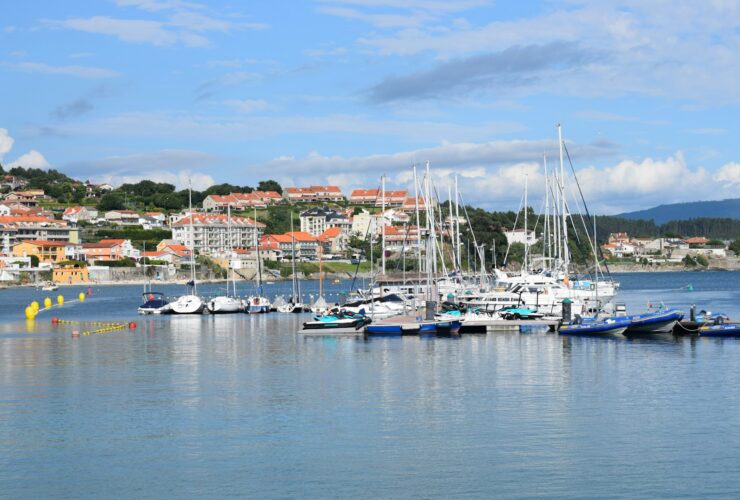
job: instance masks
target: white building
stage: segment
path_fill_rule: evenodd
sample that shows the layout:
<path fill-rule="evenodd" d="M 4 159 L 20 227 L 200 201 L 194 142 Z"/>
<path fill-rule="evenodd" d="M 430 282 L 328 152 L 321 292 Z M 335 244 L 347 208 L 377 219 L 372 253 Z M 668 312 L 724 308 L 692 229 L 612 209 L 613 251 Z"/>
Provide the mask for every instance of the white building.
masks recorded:
<path fill-rule="evenodd" d="M 139 225 L 139 215 L 137 212 L 130 210 L 114 210 L 105 213 L 105 217 L 106 221 L 112 224 L 119 225 Z"/>
<path fill-rule="evenodd" d="M 209 255 L 222 254 L 235 248 L 243 248 L 254 246 L 255 234 L 258 242 L 260 239 L 265 225 L 246 217 L 231 216 L 230 222 L 226 214 L 211 213 L 207 214 L 197 213 L 192 215 L 192 234 L 191 230 L 191 216 L 186 216 L 171 224 L 174 240 L 190 248 L 194 248 L 196 252 Z"/>
<path fill-rule="evenodd" d="M 512 231 L 505 231 L 504 233 L 506 237 L 509 244 L 518 243 L 531 245 L 535 244 L 538 240 L 533 230 L 524 231 L 524 229 L 516 229 Z"/>
<path fill-rule="evenodd" d="M 300 231 L 305 232 L 317 237 L 324 233 L 328 228 L 338 227 L 346 230 L 351 227 L 351 223 L 347 217 L 342 213 L 326 208 L 313 208 L 300 213 Z"/>
<path fill-rule="evenodd" d="M 92 221 L 98 217 L 98 210 L 93 207 L 83 206 L 67 207 L 62 215 L 62 219 L 74 224 L 76 224 L 81 221 Z"/>

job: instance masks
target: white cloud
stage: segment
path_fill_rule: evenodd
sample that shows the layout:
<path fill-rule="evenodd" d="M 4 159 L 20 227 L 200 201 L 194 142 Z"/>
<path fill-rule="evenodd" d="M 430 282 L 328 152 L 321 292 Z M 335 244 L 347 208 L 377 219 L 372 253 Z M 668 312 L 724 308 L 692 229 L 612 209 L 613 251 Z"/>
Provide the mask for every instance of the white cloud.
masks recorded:
<path fill-rule="evenodd" d="M 109 78 L 115 77 L 121 75 L 117 71 L 101 68 L 75 65 L 61 66 L 54 66 L 43 63 L 31 62 L 23 62 L 11 65 L 9 66 L 17 70 L 32 73 L 39 73 L 53 75 L 58 75 L 73 76 L 81 78 L 88 78 L 92 79 Z"/>
<path fill-rule="evenodd" d="M 192 179 L 193 189 L 204 189 L 214 183 L 213 177 L 198 171 L 207 169 L 215 170 L 223 160 L 217 156 L 199 151 L 174 149 L 167 149 L 153 152 L 126 155 L 112 156 L 97 159 L 71 162 L 61 166 L 62 170 L 75 177 L 94 180 L 118 185 L 128 182 L 137 182 L 143 179 L 172 183 L 181 189 L 187 187 L 188 179 Z"/>
<path fill-rule="evenodd" d="M 44 156 L 39 152 L 33 149 L 8 164 L 8 168 L 20 167 L 29 168 L 42 168 L 40 169 L 48 168 L 50 165 Z"/>
<path fill-rule="evenodd" d="M 247 99 L 241 100 L 233 99 L 224 101 L 224 103 L 238 111 L 242 113 L 252 113 L 257 111 L 261 111 L 269 108 L 267 101 L 261 100 L 257 100 Z"/>
<path fill-rule="evenodd" d="M 0 161 L 3 159 L 4 155 L 8 153 L 12 148 L 14 143 L 14 139 L 10 136 L 7 129 L 0 128 Z"/>
<path fill-rule="evenodd" d="M 123 42 L 138 43 L 146 43 L 157 46 L 166 46 L 181 43 L 188 46 L 206 46 L 210 43 L 205 37 L 192 33 L 167 29 L 166 25 L 162 22 L 150 20 L 128 19 L 119 19 L 106 16 L 96 16 L 89 18 L 77 18 L 60 21 L 49 21 L 50 26 L 65 28 L 90 33 L 114 36 Z"/>
<path fill-rule="evenodd" d="M 730 184 L 731 188 L 738 189 L 734 186 L 740 187 L 740 163 L 733 162 L 723 165 L 714 176 L 716 182 Z"/>

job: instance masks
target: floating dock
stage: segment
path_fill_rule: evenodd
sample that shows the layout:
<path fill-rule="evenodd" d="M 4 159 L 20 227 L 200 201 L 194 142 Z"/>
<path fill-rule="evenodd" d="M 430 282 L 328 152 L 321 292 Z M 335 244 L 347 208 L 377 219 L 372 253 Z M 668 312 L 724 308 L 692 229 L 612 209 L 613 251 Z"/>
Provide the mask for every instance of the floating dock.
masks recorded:
<path fill-rule="evenodd" d="M 469 319 L 462 322 L 460 333 L 493 333 L 497 331 L 521 331 L 521 327 L 546 327 L 551 331 L 556 332 L 561 323 L 561 319 L 554 319 L 508 320 L 489 318 L 483 318 L 479 319 Z"/>

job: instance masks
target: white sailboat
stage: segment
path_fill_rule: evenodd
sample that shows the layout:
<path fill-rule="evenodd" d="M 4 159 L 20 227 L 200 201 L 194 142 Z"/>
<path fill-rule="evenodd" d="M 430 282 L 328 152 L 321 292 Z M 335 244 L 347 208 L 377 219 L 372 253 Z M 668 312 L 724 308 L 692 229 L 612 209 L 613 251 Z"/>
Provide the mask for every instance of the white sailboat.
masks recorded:
<path fill-rule="evenodd" d="M 230 205 L 227 208 L 227 244 L 225 250 L 226 254 L 229 258 L 229 270 L 230 278 L 227 282 L 226 295 L 218 296 L 211 299 L 207 302 L 208 311 L 214 314 L 236 313 L 244 311 L 244 303 L 242 299 L 237 296 L 236 285 L 233 268 L 231 264 L 231 258 L 233 247 L 231 232 L 231 220 Z M 229 294 L 229 284 L 232 284 L 232 294 Z"/>
<path fill-rule="evenodd" d="M 170 303 L 169 311 L 173 314 L 202 314 L 206 306 L 203 300 L 197 294 L 197 288 L 195 268 L 194 247 L 193 211 L 192 210 L 192 190 L 189 182 L 189 230 L 190 236 L 189 240 L 191 281 L 187 284 L 190 290 L 188 294 L 179 297 L 174 301 Z"/>
<path fill-rule="evenodd" d="M 253 233 L 254 237 L 254 245 L 256 249 L 257 284 L 257 293 L 248 299 L 247 310 L 250 314 L 267 313 L 271 311 L 272 305 L 269 299 L 263 296 L 261 269 L 260 247 L 257 235 L 257 229 L 255 224 L 255 229 Z M 256 207 L 254 207 L 254 222 L 257 223 Z"/>

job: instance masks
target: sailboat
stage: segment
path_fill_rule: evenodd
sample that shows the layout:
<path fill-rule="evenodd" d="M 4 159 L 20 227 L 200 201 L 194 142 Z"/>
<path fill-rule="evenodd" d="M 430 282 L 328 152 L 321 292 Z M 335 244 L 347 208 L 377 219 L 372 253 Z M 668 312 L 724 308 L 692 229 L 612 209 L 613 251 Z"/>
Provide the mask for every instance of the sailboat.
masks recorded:
<path fill-rule="evenodd" d="M 151 280 L 148 280 L 148 283 L 144 285 L 143 295 L 143 301 L 137 310 L 139 314 L 161 314 L 168 311 L 169 306 L 164 293 L 152 291 Z M 146 276 L 146 263 L 144 263 L 144 273 Z M 146 243 L 144 243 L 144 253 L 146 253 Z"/>
<path fill-rule="evenodd" d="M 292 273 L 292 294 L 290 302 L 289 302 L 278 308 L 278 312 L 289 313 L 298 313 L 309 312 L 310 308 L 301 303 L 300 298 L 300 285 L 297 276 L 295 257 L 295 235 L 293 229 L 293 224 L 292 213 L 290 222 L 291 230 L 291 251 Z"/>
<path fill-rule="evenodd" d="M 257 286 L 257 294 L 249 297 L 248 301 L 247 310 L 250 314 L 265 313 L 270 312 L 272 305 L 269 299 L 263 296 L 261 270 L 260 245 L 258 241 L 256 224 L 257 220 L 256 211 L 256 207 L 254 207 L 254 219 L 255 223 L 254 238 L 254 245 L 256 249 Z"/>
<path fill-rule="evenodd" d="M 227 209 L 227 256 L 229 256 L 229 267 L 230 279 L 227 283 L 226 295 L 215 297 L 208 301 L 207 305 L 208 311 L 215 314 L 232 313 L 236 313 L 244 310 L 244 305 L 243 300 L 238 297 L 236 291 L 236 284 L 234 276 L 234 272 L 230 257 L 231 258 L 233 246 L 231 232 L 231 221 L 230 204 Z M 233 294 L 229 296 L 229 284 L 232 285 Z"/>
<path fill-rule="evenodd" d="M 206 306 L 202 299 L 197 294 L 197 289 L 194 252 L 194 235 L 193 222 L 192 199 L 192 190 L 189 183 L 189 230 L 190 236 L 189 240 L 191 280 L 187 283 L 188 289 L 188 293 L 179 297 L 174 301 L 170 303 L 169 313 L 177 314 L 202 314 Z"/>
<path fill-rule="evenodd" d="M 319 242 L 319 295 L 317 299 L 311 305 L 311 311 L 318 314 L 323 313 L 327 308 L 327 303 L 323 296 L 323 278 L 322 261 L 322 257 L 323 251 L 321 242 Z"/>

